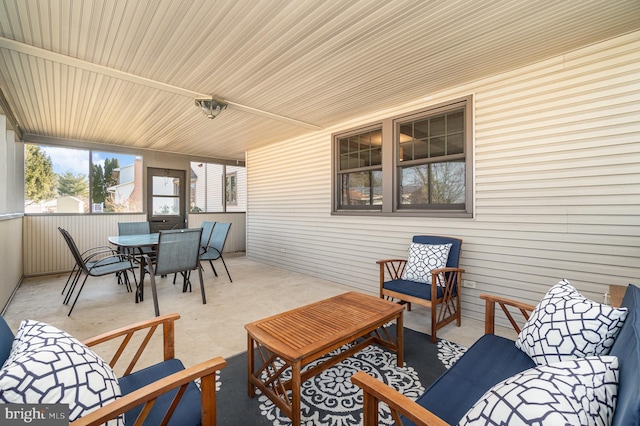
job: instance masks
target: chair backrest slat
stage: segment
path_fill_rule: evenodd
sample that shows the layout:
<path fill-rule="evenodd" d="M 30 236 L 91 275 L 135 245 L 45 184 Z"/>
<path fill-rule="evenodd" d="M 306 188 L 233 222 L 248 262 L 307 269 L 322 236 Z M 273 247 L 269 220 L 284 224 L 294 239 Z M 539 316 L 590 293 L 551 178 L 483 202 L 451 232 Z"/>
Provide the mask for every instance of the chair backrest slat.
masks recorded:
<path fill-rule="evenodd" d="M 215 222 L 209 221 L 203 221 L 201 225 L 202 228 L 201 245 L 204 249 L 205 248 L 207 247 L 210 241 L 212 236 L 212 232 L 214 228 Z"/>
<path fill-rule="evenodd" d="M 185 229 L 162 231 L 159 233 L 155 273 L 157 275 L 164 275 L 172 273 L 198 269 L 199 262 L 200 244 L 202 228 L 192 228 L 190 229 Z"/>
<path fill-rule="evenodd" d="M 222 253 L 224 248 L 225 243 L 232 223 L 216 222 L 213 230 L 211 238 L 209 242 L 208 247 L 212 248 L 216 250 L 220 253 Z"/>
<path fill-rule="evenodd" d="M 86 265 L 79 250 L 72 237 L 67 230 L 66 230 L 58 226 L 58 230 L 59 230 L 63 236 L 76 262 L 77 266 L 85 272 L 88 273 Z"/>
<path fill-rule="evenodd" d="M 149 222 L 118 222 L 118 229 L 119 235 L 131 235 L 150 234 L 150 226 Z"/>

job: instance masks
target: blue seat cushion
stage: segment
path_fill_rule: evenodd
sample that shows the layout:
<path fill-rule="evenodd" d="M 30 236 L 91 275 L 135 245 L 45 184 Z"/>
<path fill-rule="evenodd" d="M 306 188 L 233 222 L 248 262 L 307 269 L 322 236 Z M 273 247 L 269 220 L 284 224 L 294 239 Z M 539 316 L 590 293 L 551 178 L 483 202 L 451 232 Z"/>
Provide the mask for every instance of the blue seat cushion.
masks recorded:
<path fill-rule="evenodd" d="M 432 285 L 418 282 L 400 279 L 388 281 L 383 284 L 384 289 L 401 293 L 427 300 L 431 300 L 431 289 Z M 443 294 L 442 290 L 439 286 L 437 289 L 437 297 L 441 298 Z M 454 295 L 455 293 L 457 289 L 454 289 Z"/>
<path fill-rule="evenodd" d="M 640 289 L 634 285 L 630 284 L 627 289 L 624 297 L 621 306 L 628 308 L 628 315 L 622 328 L 617 336 L 609 354 L 618 357 L 620 371 L 618 389 L 618 399 L 612 425 L 640 425 L 640 419 L 640 302 Z"/>
<path fill-rule="evenodd" d="M 184 370 L 184 366 L 179 359 L 171 359 L 125 376 L 119 379 L 122 396 L 132 392 L 171 374 Z M 169 424 L 179 426 L 199 425 L 201 421 L 201 401 L 200 390 L 193 382 L 188 385 L 187 389 L 173 415 Z M 155 426 L 159 425 L 166 411 L 177 392 L 177 389 L 159 397 L 143 425 Z M 143 406 L 138 406 L 125 413 L 125 425 L 133 424 Z"/>
<path fill-rule="evenodd" d="M 535 367 L 535 363 L 523 352 L 516 347 L 514 341 L 488 333 L 478 340 L 453 367 L 448 370 L 433 383 L 416 402 L 450 424 L 456 424 L 482 395 L 493 386 L 505 379 L 530 368 Z M 405 420 L 405 425 L 414 423 Z"/>

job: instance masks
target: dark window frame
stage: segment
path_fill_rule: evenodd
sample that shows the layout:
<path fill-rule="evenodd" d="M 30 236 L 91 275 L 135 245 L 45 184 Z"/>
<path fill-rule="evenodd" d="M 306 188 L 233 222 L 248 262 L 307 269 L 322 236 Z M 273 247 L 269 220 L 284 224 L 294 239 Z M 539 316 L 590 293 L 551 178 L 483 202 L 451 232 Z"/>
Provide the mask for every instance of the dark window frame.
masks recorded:
<path fill-rule="evenodd" d="M 332 134 L 332 199 L 331 214 L 340 215 L 437 217 L 472 218 L 474 210 L 473 195 L 474 191 L 473 144 L 474 127 L 473 122 L 473 96 L 469 95 L 400 115 L 391 117 L 359 127 Z M 382 206 L 344 206 L 340 205 L 341 189 L 340 150 L 338 142 L 341 138 L 363 132 L 375 128 L 382 128 Z M 405 123 L 449 113 L 458 109 L 463 109 L 463 123 L 462 152 L 449 155 L 412 159 L 408 161 L 400 161 L 400 125 Z M 451 204 L 426 204 L 414 205 L 401 203 L 402 192 L 400 179 L 402 167 L 430 164 L 446 164 L 443 160 L 464 163 L 464 202 Z M 457 140 L 456 145 L 459 149 L 461 141 Z"/>
<path fill-rule="evenodd" d="M 341 164 L 343 154 L 341 151 L 340 144 L 343 140 L 367 134 L 371 134 L 378 131 L 382 132 L 382 124 L 374 124 L 334 135 L 333 138 L 333 146 L 336 152 L 334 164 L 334 182 L 336 186 L 335 195 L 333 202 L 336 210 L 347 210 L 360 211 L 364 210 L 371 211 L 381 211 L 382 204 L 374 204 L 373 200 L 375 198 L 373 186 L 369 186 L 369 204 L 359 205 L 351 205 L 343 203 L 343 180 L 345 176 L 358 173 L 368 173 L 370 183 L 373 179 L 372 173 L 378 171 L 382 172 L 382 161 L 378 164 L 359 165 L 352 167 L 342 167 Z M 352 152 L 363 152 L 367 150 L 358 149 Z"/>

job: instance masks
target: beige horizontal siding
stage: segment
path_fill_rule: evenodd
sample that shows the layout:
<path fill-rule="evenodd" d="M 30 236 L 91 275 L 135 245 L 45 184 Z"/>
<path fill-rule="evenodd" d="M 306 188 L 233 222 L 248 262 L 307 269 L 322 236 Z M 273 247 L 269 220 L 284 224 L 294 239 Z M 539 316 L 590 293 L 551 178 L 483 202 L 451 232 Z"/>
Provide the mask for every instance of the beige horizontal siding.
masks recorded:
<path fill-rule="evenodd" d="M 15 289 L 20 283 L 23 275 L 22 268 L 23 255 L 22 248 L 23 244 L 22 239 L 22 232 L 23 216 L 0 220 L 0 234 L 1 238 L 0 249 L 0 313 L 5 308 L 11 297 Z"/>
<path fill-rule="evenodd" d="M 378 285 L 377 259 L 405 256 L 411 237 L 417 234 L 451 235 L 464 239 L 461 263 L 467 279 L 476 281 L 477 289 L 463 289 L 463 315 L 483 319 L 484 306 L 477 296 L 483 292 L 492 292 L 536 303 L 551 285 L 564 277 L 592 299 L 602 301 L 608 284 L 640 283 L 640 106 L 640 33 L 635 33 L 448 91 L 432 98 L 433 104 L 473 93 L 475 102 L 474 184 L 475 213 L 473 219 L 415 218 L 410 217 L 331 216 L 331 134 L 429 104 L 425 102 L 396 108 L 317 133 L 249 152 L 247 156 L 248 183 L 247 252 L 251 259 L 375 292 Z"/>
<path fill-rule="evenodd" d="M 118 234 L 118 222 L 146 221 L 146 215 L 135 214 L 127 215 L 105 215 L 41 215 L 25 216 L 23 229 L 24 253 L 24 276 L 51 274 L 71 270 L 74 264 L 73 258 L 70 251 L 58 229 L 60 227 L 67 230 L 73 238 L 78 248 L 82 252 L 93 247 L 109 245 L 107 237 Z"/>

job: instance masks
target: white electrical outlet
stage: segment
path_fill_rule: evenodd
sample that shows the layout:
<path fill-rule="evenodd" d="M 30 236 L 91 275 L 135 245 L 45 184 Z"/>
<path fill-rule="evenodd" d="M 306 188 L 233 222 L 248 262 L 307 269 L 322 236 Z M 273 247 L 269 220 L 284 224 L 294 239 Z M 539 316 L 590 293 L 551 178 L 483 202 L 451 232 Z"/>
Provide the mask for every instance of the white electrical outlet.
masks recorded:
<path fill-rule="evenodd" d="M 467 280 L 463 280 L 463 287 L 470 288 L 476 288 L 476 282 L 474 281 Z"/>

